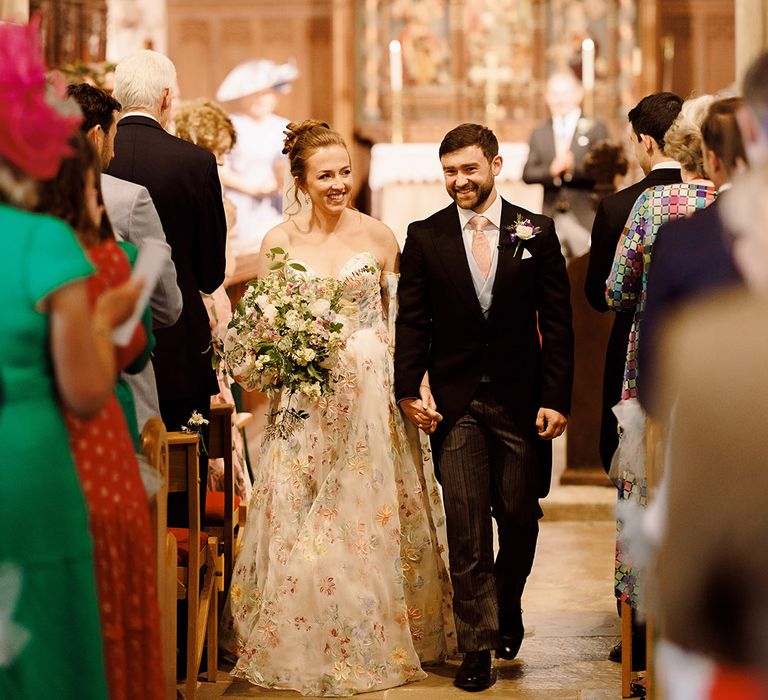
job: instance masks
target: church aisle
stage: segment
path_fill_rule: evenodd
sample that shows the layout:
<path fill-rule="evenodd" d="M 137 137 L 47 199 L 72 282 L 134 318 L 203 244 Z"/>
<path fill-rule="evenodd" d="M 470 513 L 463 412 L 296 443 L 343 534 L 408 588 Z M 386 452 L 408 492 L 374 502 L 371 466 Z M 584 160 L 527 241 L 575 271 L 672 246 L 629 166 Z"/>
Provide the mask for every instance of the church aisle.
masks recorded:
<path fill-rule="evenodd" d="M 609 649 L 618 640 L 619 626 L 611 585 L 614 551 L 615 523 L 608 519 L 587 521 L 546 520 L 542 521 L 536 560 L 523 601 L 526 633 L 519 658 L 513 661 L 496 661 L 497 681 L 493 687 L 477 696 L 521 700 L 615 700 L 620 697 L 620 666 L 607 660 Z M 427 668 L 429 677 L 423 681 L 390 690 L 362 695 L 365 700 L 445 700 L 470 697 L 467 693 L 454 687 L 452 681 L 459 662 L 455 660 L 438 667 Z M 242 680 L 230 678 L 227 673 L 221 671 L 216 685 L 200 684 L 200 700 L 253 698 L 274 699 L 300 698 L 296 692 L 259 689 Z"/>

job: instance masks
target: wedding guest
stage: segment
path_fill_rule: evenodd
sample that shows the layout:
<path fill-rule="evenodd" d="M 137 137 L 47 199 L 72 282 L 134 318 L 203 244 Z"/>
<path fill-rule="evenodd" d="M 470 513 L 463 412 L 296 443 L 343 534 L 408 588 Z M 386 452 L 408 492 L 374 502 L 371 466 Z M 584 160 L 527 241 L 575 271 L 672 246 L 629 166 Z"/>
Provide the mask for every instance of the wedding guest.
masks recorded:
<path fill-rule="evenodd" d="M 288 123 L 287 119 L 275 114 L 278 94 L 288 92 L 292 83 L 299 75 L 294 63 L 279 64 L 265 59 L 253 59 L 236 66 L 226 77 L 217 91 L 216 100 L 236 106 L 232 118 L 238 137 L 237 143 L 225 159 L 225 163 L 220 172 L 225 191 L 236 206 L 238 223 L 235 242 L 236 252 L 257 252 L 265 233 L 282 220 L 282 199 L 286 160 L 282 152 L 283 132 Z"/>
<path fill-rule="evenodd" d="M 68 225 L 47 215 L 27 213 L 36 203 L 38 181 L 55 175 L 69 148 L 67 142 L 80 120 L 62 112 L 62 104 L 47 91 L 38 20 L 27 26 L 0 23 L 0 230 L 4 231 L 0 271 L 0 290 L 7 309 L 0 317 L 0 360 L 2 388 L 0 431 L 3 453 L 0 481 L 0 562 L 20 570 L 20 593 L 12 608 L 13 620 L 20 630 L 20 643 L 0 666 L 0 698 L 60 698 L 64 700 L 105 700 L 107 693 L 92 552 L 85 504 L 75 470 L 59 405 L 84 418 L 95 415 L 112 396 L 114 377 L 112 330 L 130 315 L 140 288 L 133 283 L 105 294 L 90 313 L 86 296 L 87 279 L 93 269 Z"/>
<path fill-rule="evenodd" d="M 660 325 L 671 312 L 697 298 L 716 292 L 725 287 L 740 283 L 741 277 L 734 262 L 730 242 L 723 225 L 721 211 L 723 201 L 728 198 L 732 177 L 746 166 L 746 154 L 736 120 L 736 114 L 743 106 L 743 100 L 737 96 L 713 102 L 701 126 L 704 171 L 717 189 L 718 199 L 705 209 L 698 210 L 691 216 L 666 223 L 659 229 L 653 248 L 653 265 L 648 274 L 647 297 L 643 318 L 643 340 L 638 349 L 638 366 L 642 368 L 638 383 L 638 395 L 645 407 L 649 400 L 646 393 L 654 384 L 653 377 L 657 355 L 657 335 Z"/>
<path fill-rule="evenodd" d="M 166 327 L 174 324 L 182 311 L 182 297 L 176 281 L 176 271 L 159 217 L 146 187 L 102 173 L 100 185 L 108 216 L 117 239 L 133 245 L 140 250 L 151 240 L 153 254 L 162 256 L 165 262 L 150 299 L 153 327 Z M 108 167 L 114 155 L 114 144 L 117 117 L 121 109 L 120 103 L 102 89 L 84 83 L 68 86 L 68 93 L 79 105 L 83 114 L 81 128 L 99 153 L 102 168 Z M 133 417 L 127 412 L 130 429 L 135 422 L 136 433 L 140 432 L 149 417 L 161 414 L 154 371 L 150 360 L 140 371 L 131 373 L 125 372 L 120 376 L 130 392 L 133 403 Z"/>
<path fill-rule="evenodd" d="M 742 89 L 744 101 L 744 105 L 736 114 L 749 163 L 754 167 L 768 161 L 768 87 L 768 51 L 764 51 L 750 66 L 744 77 Z"/>
<path fill-rule="evenodd" d="M 226 222 L 215 158 L 210 152 L 172 136 L 165 129 L 170 120 L 173 87 L 176 81 L 175 67 L 168 58 L 154 51 L 143 50 L 121 61 L 115 71 L 115 97 L 124 108 L 115 139 L 115 156 L 108 168 L 108 174 L 145 186 L 158 212 L 176 268 L 177 282 L 182 294 L 183 308 L 178 321 L 173 326 L 156 329 L 156 345 L 153 360 L 163 421 L 169 430 L 177 430 L 186 425 L 194 410 L 207 419 L 210 411 L 210 396 L 218 392 L 218 386 L 210 355 L 210 327 L 200 291 L 211 293 L 223 282 L 225 263 Z M 186 526 L 184 499 L 169 498 L 169 522 L 174 525 Z M 200 479 L 201 513 L 205 510 L 206 479 Z M 207 454 L 200 452 L 200 474 L 207 474 Z M 207 428 L 203 426 L 203 440 L 207 440 Z"/>
<path fill-rule="evenodd" d="M 584 115 L 581 106 L 583 99 L 583 87 L 571 71 L 554 73 L 546 83 L 545 100 L 552 116 L 532 132 L 529 141 L 529 155 L 523 171 L 523 182 L 543 184 L 544 188 L 543 214 L 553 217 L 565 257 L 575 257 L 586 251 L 589 245 L 589 234 L 594 218 L 594 212 L 590 195 L 596 182 L 585 173 L 584 160 L 593 146 L 607 137 L 607 130 L 604 124 L 596 118 Z"/>
<path fill-rule="evenodd" d="M 768 378 L 765 367 L 765 348 L 768 341 L 765 275 L 752 290 L 734 290 L 692 302 L 675 314 L 660 336 L 659 367 L 652 396 L 654 409 L 658 415 L 669 415 L 674 405 L 675 420 L 667 432 L 668 490 L 664 532 L 655 562 L 651 609 L 665 643 L 661 648 L 658 667 L 663 691 L 680 684 L 681 654 L 695 659 L 697 700 L 761 700 L 768 696 L 768 616 L 763 583 L 768 566 L 763 548 L 755 545 L 768 536 L 768 519 L 763 496 L 766 484 L 764 435 L 748 417 L 767 414 Z M 762 164 L 757 181 L 743 188 L 750 195 L 737 203 L 750 209 L 749 228 L 741 234 L 763 238 L 759 267 L 768 272 L 765 195 L 768 184 L 766 165 Z M 720 209 L 729 224 L 728 210 L 736 205 L 740 187 L 736 185 Z M 684 678 L 688 690 L 694 684 L 688 676 Z M 679 697 L 665 692 L 665 697 Z"/>
<path fill-rule="evenodd" d="M 636 200 L 648 187 L 682 181 L 680 165 L 664 153 L 665 134 L 680 112 L 683 99 L 671 93 L 656 93 L 645 97 L 628 113 L 628 134 L 630 143 L 645 176 L 642 180 L 602 200 L 598 206 L 592 230 L 588 267 L 584 289 L 589 305 L 601 313 L 609 309 L 605 297 L 605 282 L 611 270 L 617 245 Z M 606 351 L 603 382 L 601 423 L 599 448 L 602 464 L 607 474 L 618 443 L 618 425 L 612 410 L 620 396 L 632 317 L 630 312 L 616 311 Z M 645 667 L 644 648 L 645 637 L 644 628 L 633 623 L 633 666 L 640 670 Z M 621 643 L 612 648 L 608 658 L 618 663 L 621 659 Z"/>
<path fill-rule="evenodd" d="M 223 165 L 226 154 L 230 152 L 237 141 L 237 135 L 232 121 L 218 104 L 206 99 L 202 99 L 185 104 L 174 114 L 174 128 L 177 136 L 213 152 L 219 166 Z M 212 334 L 212 341 L 219 349 L 223 348 L 224 340 L 232 314 L 230 299 L 224 287 L 220 286 L 211 294 L 203 294 Z M 232 459 L 235 493 L 240 498 L 248 500 L 251 494 L 251 482 L 246 462 L 243 436 L 236 426 L 237 415 L 233 414 L 232 443 L 233 455 Z M 236 212 L 233 203 L 225 196 L 224 204 L 227 215 L 227 243 L 226 254 L 228 275 L 234 272 L 235 261 L 230 243 L 235 225 Z M 220 391 L 211 398 L 211 402 L 235 405 L 231 379 L 220 366 L 216 371 Z M 209 459 L 208 490 L 219 492 L 224 491 L 224 462 L 222 458 Z"/>
<path fill-rule="evenodd" d="M 684 104 L 680 113 L 665 135 L 665 152 L 680 164 L 684 182 L 655 186 L 642 193 L 633 208 L 618 244 L 612 269 L 606 283 L 606 301 L 609 308 L 632 312 L 633 318 L 627 347 L 623 382 L 620 396 L 616 397 L 618 410 L 626 417 L 628 411 L 642 411 L 637 402 L 637 381 L 639 373 L 637 354 L 641 339 L 641 324 L 646 301 L 648 276 L 653 259 L 653 245 L 660 226 L 665 222 L 689 215 L 709 205 L 717 197 L 714 185 L 704 177 L 700 126 L 690 118 L 701 119 L 702 97 Z M 633 460 L 617 459 L 611 473 L 617 484 L 619 501 L 646 505 L 647 493 L 646 466 L 643 457 Z M 615 570 L 615 593 L 618 601 L 628 603 L 634 612 L 638 607 L 641 582 L 640 573 L 625 550 L 617 539 Z M 622 442 L 638 441 L 644 444 L 644 436 L 631 434 L 627 419 L 621 426 L 622 433 L 617 450 L 621 450 Z M 639 138 L 636 142 L 636 154 L 640 161 L 643 145 Z"/>
<path fill-rule="evenodd" d="M 420 664 L 440 662 L 453 647 L 449 625 L 450 587 L 437 544 L 436 526 L 442 525 L 441 506 L 428 452 L 423 455 L 416 432 L 407 429 L 395 403 L 392 382 L 392 349 L 399 250 L 393 232 L 383 224 L 351 208 L 352 170 L 345 140 L 325 123 L 311 120 L 289 124 L 284 143 L 297 193 L 312 203 L 266 234 L 262 244 L 260 276 L 268 275 L 270 250 L 278 247 L 288 252 L 290 264 L 285 273 L 297 282 L 321 281 L 338 289 L 341 296 L 339 318 L 346 341 L 333 367 L 330 396 L 313 399 L 283 391 L 275 400 L 277 410 L 291 406 L 308 414 L 299 431 L 268 440 L 258 461 L 244 539 L 234 572 L 230 599 L 240 654 L 232 673 L 262 687 L 293 689 L 307 695 L 334 696 L 381 690 L 426 677 Z"/>
<path fill-rule="evenodd" d="M 147 497 L 140 474 L 133 443 L 118 398 L 113 395 L 95 416 L 84 418 L 69 410 L 64 410 L 70 445 L 86 500 L 89 526 L 94 545 L 94 559 L 110 700 L 128 700 L 136 696 L 160 700 L 164 695 L 158 604 L 155 583 L 153 544 Z M 98 204 L 99 156 L 83 134 L 79 132 L 70 142 L 74 153 L 63 160 L 56 177 L 42 183 L 37 209 L 62 219 L 72 226 L 96 271 L 87 281 L 88 303 L 93 307 L 104 292 L 128 281 L 131 273 L 128 258 L 118 247 L 102 206 Z M 128 366 L 142 351 L 146 342 L 144 328 L 138 324 L 130 341 L 125 347 L 114 346 L 116 371 Z"/>
<path fill-rule="evenodd" d="M 611 271 L 617 245 L 634 204 L 639 196 L 650 187 L 682 181 L 681 166 L 665 153 L 665 134 L 680 112 L 683 99 L 671 93 L 657 93 L 644 97 L 628 114 L 629 125 L 628 132 L 630 144 L 645 175 L 642 180 L 602 200 L 598 207 L 592 229 L 589 262 L 584 290 L 589 304 L 597 311 L 604 312 L 608 310 L 605 295 L 605 282 Z M 600 439 L 600 454 L 604 469 L 608 472 L 613 455 L 618 444 L 618 428 L 612 409 L 620 395 L 632 314 L 619 311 L 614 318 L 605 358 Z"/>

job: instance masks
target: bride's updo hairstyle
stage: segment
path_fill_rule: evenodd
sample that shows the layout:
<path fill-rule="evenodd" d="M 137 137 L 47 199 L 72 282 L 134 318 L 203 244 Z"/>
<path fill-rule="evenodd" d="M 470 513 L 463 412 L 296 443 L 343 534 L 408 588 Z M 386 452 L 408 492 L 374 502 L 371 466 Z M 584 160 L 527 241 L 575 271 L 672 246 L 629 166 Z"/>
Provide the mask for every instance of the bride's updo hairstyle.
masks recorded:
<path fill-rule="evenodd" d="M 284 131 L 285 137 L 282 153 L 287 155 L 290 163 L 290 172 L 294 180 L 294 186 L 295 190 L 293 194 L 294 202 L 300 205 L 298 198 L 298 191 L 306 185 L 306 165 L 309 158 L 319 149 L 336 145 L 340 146 L 348 151 L 345 141 L 339 133 L 335 131 L 325 122 L 309 119 L 299 123 L 293 122 L 289 123 Z"/>

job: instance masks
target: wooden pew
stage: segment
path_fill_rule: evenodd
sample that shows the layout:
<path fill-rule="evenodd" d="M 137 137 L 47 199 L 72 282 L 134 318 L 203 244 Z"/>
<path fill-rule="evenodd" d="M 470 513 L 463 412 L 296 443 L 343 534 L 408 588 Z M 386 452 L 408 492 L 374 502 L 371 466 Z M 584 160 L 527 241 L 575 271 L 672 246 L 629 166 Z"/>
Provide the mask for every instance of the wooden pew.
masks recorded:
<path fill-rule="evenodd" d="M 176 539 L 178 547 L 176 575 L 177 600 L 185 600 L 187 605 L 187 628 L 185 696 L 186 700 L 197 700 L 197 679 L 204 647 L 207 642 L 207 682 L 216 682 L 218 660 L 218 621 L 216 561 L 218 554 L 218 541 L 201 530 L 201 521 L 199 487 L 199 438 L 196 433 L 170 432 L 168 436 L 169 448 L 169 493 L 183 492 L 187 494 L 189 528 L 168 528 Z"/>

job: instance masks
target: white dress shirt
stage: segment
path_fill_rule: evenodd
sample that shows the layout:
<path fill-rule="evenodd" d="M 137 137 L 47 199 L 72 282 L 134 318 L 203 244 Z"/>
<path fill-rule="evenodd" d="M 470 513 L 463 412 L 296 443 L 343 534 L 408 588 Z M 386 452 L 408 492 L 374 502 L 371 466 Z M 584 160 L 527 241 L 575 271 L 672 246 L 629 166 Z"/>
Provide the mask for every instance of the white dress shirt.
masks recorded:
<path fill-rule="evenodd" d="M 581 114 L 580 108 L 575 108 L 566 114 L 552 117 L 552 122 L 556 156 L 561 157 L 571 149 L 571 145 Z"/>
<path fill-rule="evenodd" d="M 497 269 L 502 207 L 502 199 L 497 193 L 493 202 L 484 212 L 480 213 L 473 210 L 457 207 L 465 250 L 474 286 L 483 314 L 487 318 L 492 300 L 492 290 Z M 491 264 L 488 277 L 484 278 L 478 267 L 472 252 L 473 228 L 469 221 L 476 215 L 485 217 L 489 222 L 484 231 L 489 243 L 491 254 Z"/>

